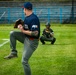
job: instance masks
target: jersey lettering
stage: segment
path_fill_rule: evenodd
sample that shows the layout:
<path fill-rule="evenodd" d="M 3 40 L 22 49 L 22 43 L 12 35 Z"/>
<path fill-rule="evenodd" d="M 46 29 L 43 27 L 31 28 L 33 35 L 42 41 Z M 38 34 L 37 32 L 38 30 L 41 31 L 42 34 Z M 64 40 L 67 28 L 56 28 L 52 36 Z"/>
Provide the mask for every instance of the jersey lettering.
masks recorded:
<path fill-rule="evenodd" d="M 27 24 L 25 24 L 24 27 L 25 29 L 29 29 Z"/>

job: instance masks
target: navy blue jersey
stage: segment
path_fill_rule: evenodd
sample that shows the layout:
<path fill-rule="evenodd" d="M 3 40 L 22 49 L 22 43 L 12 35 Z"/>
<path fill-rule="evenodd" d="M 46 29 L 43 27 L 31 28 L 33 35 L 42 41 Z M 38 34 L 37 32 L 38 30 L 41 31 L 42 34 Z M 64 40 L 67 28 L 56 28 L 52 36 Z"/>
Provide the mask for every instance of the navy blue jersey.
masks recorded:
<path fill-rule="evenodd" d="M 38 31 L 38 36 L 37 37 L 33 36 L 25 35 L 28 37 L 39 38 L 40 34 L 40 23 L 38 17 L 33 13 L 29 16 L 25 17 L 24 24 L 24 28 L 25 30 L 34 31 Z"/>

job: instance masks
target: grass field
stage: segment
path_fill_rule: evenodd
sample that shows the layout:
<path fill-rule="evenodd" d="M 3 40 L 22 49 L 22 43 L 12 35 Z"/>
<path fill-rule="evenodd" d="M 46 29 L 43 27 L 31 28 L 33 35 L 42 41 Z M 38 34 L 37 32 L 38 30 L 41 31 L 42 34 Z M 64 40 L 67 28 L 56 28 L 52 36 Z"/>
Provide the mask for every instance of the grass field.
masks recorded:
<path fill-rule="evenodd" d="M 37 49 L 34 53 L 30 59 L 29 63 L 31 67 L 32 73 L 32 75 L 76 75 L 76 24 L 72 25 L 73 24 L 69 25 L 64 25 L 58 24 L 60 25 L 56 24 L 57 25 L 53 24 L 52 27 L 52 28 L 54 31 L 56 39 L 57 39 L 54 45 L 51 45 L 50 42 L 46 42 L 46 45 L 42 45 L 40 41 L 39 44 L 39 45 Z M 8 40 L 2 40 L 5 39 L 9 39 L 9 34 L 11 30 L 17 30 L 12 28 L 14 27 L 11 25 L 1 25 L 0 28 L 0 75 L 24 75 L 24 73 L 21 61 L 23 48 L 23 44 L 21 44 L 21 43 L 17 41 L 17 42 L 18 58 L 16 58 L 8 60 L 3 59 L 4 57 L 5 56 L 9 54 L 10 53 L 10 49 L 9 42 L 3 45 L 2 44 Z M 44 27 L 42 24 L 41 29 L 41 33 Z"/>

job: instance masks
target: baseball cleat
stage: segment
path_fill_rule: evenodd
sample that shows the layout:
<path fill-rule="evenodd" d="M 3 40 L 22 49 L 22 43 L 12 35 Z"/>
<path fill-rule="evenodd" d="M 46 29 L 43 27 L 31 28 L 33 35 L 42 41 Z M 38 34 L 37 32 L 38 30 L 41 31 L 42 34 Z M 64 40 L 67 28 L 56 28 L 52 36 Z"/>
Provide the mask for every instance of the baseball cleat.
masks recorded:
<path fill-rule="evenodd" d="M 9 59 L 13 58 L 18 57 L 17 54 L 11 54 L 13 53 L 9 54 L 9 55 L 4 57 L 4 59 Z"/>

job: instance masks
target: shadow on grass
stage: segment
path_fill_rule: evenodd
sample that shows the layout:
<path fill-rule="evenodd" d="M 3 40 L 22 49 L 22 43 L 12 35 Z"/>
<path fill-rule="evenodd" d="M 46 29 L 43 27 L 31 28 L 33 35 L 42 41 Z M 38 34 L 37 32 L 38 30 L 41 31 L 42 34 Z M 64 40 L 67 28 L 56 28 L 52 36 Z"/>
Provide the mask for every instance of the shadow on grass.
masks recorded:
<path fill-rule="evenodd" d="M 56 45 L 74 45 L 76 43 L 57 43 L 55 44 L 48 43 L 44 44 L 40 44 L 44 46 L 45 44 L 45 46 L 48 45 L 53 45 L 51 46 Z"/>
<path fill-rule="evenodd" d="M 53 46 L 56 45 L 73 45 L 71 43 L 67 44 L 52 44 L 48 43 L 50 44 L 45 43 L 47 44 L 40 44 L 44 46 L 49 45 Z"/>

